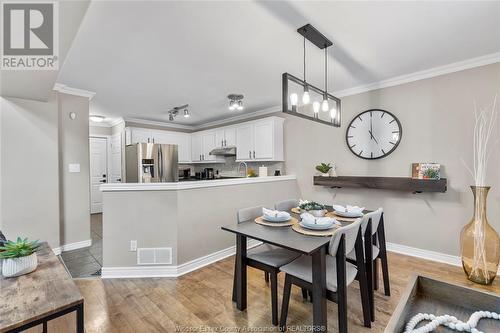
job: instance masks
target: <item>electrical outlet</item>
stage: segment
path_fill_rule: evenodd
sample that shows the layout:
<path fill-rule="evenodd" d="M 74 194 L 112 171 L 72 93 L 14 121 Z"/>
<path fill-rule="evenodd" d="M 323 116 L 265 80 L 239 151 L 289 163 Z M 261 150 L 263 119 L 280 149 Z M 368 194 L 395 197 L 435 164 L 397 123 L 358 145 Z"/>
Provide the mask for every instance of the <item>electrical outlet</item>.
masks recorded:
<path fill-rule="evenodd" d="M 131 240 L 130 243 L 130 251 L 132 252 L 136 252 L 137 250 L 137 240 Z"/>

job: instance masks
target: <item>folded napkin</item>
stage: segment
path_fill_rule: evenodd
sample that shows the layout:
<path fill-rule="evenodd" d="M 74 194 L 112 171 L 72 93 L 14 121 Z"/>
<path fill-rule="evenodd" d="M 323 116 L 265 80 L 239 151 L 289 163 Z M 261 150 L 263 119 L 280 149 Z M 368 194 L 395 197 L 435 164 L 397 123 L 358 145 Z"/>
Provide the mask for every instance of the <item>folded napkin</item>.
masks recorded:
<path fill-rule="evenodd" d="M 262 210 L 264 217 L 274 218 L 285 219 L 290 219 L 291 217 L 289 213 L 284 211 L 279 211 L 275 210 L 267 209 L 263 207 Z"/>
<path fill-rule="evenodd" d="M 300 214 L 303 223 L 311 225 L 330 225 L 339 224 L 339 222 L 334 219 L 335 218 L 327 217 L 316 217 L 311 214 L 307 212 Z"/>
<path fill-rule="evenodd" d="M 339 205 L 332 205 L 333 209 L 338 212 L 357 213 L 361 213 L 364 211 L 365 207 L 352 206 L 348 205 L 346 207 Z"/>

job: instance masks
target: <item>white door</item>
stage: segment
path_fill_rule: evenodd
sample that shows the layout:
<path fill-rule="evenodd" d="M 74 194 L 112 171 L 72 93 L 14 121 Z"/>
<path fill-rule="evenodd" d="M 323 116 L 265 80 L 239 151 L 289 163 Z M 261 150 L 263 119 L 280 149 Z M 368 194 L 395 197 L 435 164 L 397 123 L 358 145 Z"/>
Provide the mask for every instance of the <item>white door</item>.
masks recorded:
<path fill-rule="evenodd" d="M 102 212 L 102 194 L 99 190 L 99 186 L 107 181 L 107 139 L 103 138 L 95 138 L 91 137 L 89 146 L 90 150 L 90 173 L 91 213 L 98 213 Z"/>
<path fill-rule="evenodd" d="M 236 148 L 237 153 L 236 160 L 248 160 L 252 159 L 252 154 L 254 146 L 253 143 L 253 124 L 246 124 L 236 127 L 236 144 L 237 150 Z"/>
<path fill-rule="evenodd" d="M 273 138 L 274 140 L 273 125 L 273 121 L 263 121 L 261 122 L 256 122 L 254 125 L 254 149 L 253 158 L 258 159 L 273 159 L 273 149 L 274 145 Z"/>
<path fill-rule="evenodd" d="M 236 128 L 226 128 L 225 131 L 225 146 L 229 147 L 232 146 L 236 146 Z"/>
<path fill-rule="evenodd" d="M 202 136 L 203 147 L 202 152 L 202 156 L 203 160 L 209 161 L 216 160 L 216 156 L 208 154 L 215 148 L 216 148 L 216 137 L 215 132 L 210 132 L 208 133 L 204 133 Z"/>
<path fill-rule="evenodd" d="M 107 180 L 112 183 L 121 182 L 122 180 L 122 155 L 121 134 L 119 133 L 112 136 L 110 140 L 110 174 Z"/>
<path fill-rule="evenodd" d="M 196 134 L 192 136 L 191 141 L 191 149 L 192 161 L 199 161 L 201 160 L 202 148 L 202 139 L 201 135 L 197 134 Z"/>

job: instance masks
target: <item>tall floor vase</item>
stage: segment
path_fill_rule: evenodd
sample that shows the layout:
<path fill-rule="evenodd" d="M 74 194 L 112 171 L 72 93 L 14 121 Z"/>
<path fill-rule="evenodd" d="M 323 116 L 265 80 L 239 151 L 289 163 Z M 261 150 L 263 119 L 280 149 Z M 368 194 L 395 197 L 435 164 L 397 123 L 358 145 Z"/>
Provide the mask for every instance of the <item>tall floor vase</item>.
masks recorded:
<path fill-rule="evenodd" d="M 490 187 L 482 186 L 471 186 L 474 197 L 474 214 L 472 220 L 461 230 L 461 256 L 463 268 L 469 280 L 479 284 L 488 285 L 492 283 L 496 276 L 500 259 L 500 237 L 488 222 L 486 209 L 487 197 Z"/>

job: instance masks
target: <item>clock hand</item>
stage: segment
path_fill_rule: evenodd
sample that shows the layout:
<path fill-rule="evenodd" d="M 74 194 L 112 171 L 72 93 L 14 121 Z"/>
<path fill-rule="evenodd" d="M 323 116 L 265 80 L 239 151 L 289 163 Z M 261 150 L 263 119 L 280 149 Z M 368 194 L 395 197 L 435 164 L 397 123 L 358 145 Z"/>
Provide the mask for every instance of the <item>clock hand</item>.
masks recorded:
<path fill-rule="evenodd" d="M 374 136 L 373 135 L 371 129 L 369 132 L 373 140 L 378 144 L 378 142 Z"/>

